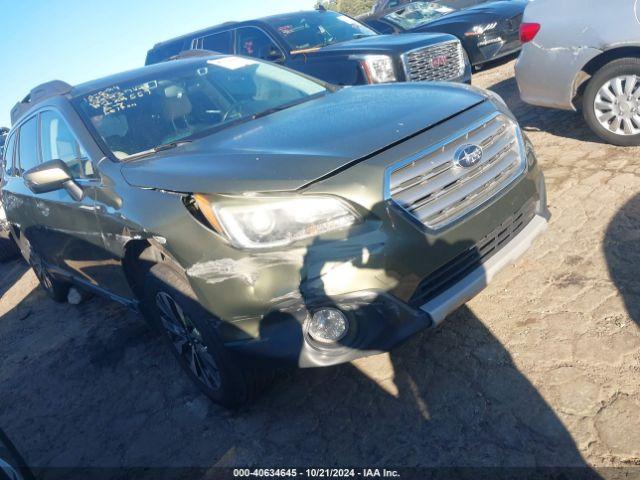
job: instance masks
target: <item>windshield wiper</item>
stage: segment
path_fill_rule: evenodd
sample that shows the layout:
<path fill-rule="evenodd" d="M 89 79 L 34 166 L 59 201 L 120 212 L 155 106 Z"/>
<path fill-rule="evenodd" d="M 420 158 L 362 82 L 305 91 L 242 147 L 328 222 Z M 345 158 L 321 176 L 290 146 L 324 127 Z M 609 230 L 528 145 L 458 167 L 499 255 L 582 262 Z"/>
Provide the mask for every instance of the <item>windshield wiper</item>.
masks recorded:
<path fill-rule="evenodd" d="M 258 113 L 251 116 L 252 121 L 253 120 L 258 119 L 269 115 L 286 109 L 291 107 L 294 105 L 282 105 L 284 106 L 275 107 Z"/>
<path fill-rule="evenodd" d="M 193 142 L 188 139 L 182 139 L 184 140 L 179 140 L 160 145 L 148 150 L 143 151 L 135 154 L 130 155 L 121 159 L 123 161 L 127 161 L 136 160 L 157 153 L 164 151 L 173 149 L 178 147 L 184 144 Z"/>
<path fill-rule="evenodd" d="M 180 140 L 167 143 L 153 148 L 152 150 L 156 153 L 163 151 L 172 149 L 180 146 L 183 144 L 190 143 L 193 141 L 188 139 L 183 139 L 185 140 Z"/>

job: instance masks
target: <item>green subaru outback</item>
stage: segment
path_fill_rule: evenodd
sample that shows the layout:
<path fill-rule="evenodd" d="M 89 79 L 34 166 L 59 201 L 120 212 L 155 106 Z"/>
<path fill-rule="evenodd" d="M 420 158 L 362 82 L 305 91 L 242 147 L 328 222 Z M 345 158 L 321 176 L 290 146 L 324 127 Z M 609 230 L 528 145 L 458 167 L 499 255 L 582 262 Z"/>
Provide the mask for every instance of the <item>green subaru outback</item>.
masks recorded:
<path fill-rule="evenodd" d="M 248 401 L 277 366 L 321 367 L 387 351 L 417 332 L 438 325 L 450 313 L 481 291 L 497 272 L 514 261 L 547 226 L 545 184 L 532 149 L 509 110 L 498 96 L 466 85 L 414 83 L 337 88 L 275 65 L 242 57 L 210 56 L 179 59 L 72 87 L 58 80 L 38 87 L 12 110 L 14 124 L 5 151 L 3 198 L 12 234 L 49 295 L 63 302 L 71 285 L 103 294 L 141 311 L 164 336 L 187 373 L 212 400 L 231 407 Z"/>

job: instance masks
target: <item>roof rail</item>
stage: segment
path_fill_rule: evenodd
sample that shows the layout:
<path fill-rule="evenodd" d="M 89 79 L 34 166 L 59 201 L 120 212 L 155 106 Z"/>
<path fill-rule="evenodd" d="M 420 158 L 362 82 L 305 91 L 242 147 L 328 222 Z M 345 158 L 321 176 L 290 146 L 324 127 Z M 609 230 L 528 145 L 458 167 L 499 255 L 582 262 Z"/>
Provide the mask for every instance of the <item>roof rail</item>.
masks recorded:
<path fill-rule="evenodd" d="M 176 55 L 170 57 L 165 61 L 171 61 L 192 58 L 204 57 L 208 57 L 214 55 L 220 54 L 221 53 L 209 50 L 199 49 L 193 49 L 191 50 L 186 50 L 181 52 Z"/>
<path fill-rule="evenodd" d="M 69 93 L 72 89 L 72 86 L 60 80 L 54 80 L 37 86 L 31 90 L 29 94 L 21 101 L 17 102 L 15 106 L 11 110 L 11 121 L 13 126 L 29 109 L 48 98 Z"/>

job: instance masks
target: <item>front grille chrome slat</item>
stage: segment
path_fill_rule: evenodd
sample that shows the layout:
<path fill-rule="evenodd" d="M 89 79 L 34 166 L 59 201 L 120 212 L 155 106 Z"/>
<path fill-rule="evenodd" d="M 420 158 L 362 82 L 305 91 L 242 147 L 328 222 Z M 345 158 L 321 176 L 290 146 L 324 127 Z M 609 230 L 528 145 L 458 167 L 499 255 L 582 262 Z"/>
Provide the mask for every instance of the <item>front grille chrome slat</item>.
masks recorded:
<path fill-rule="evenodd" d="M 515 122 L 504 114 L 497 113 L 466 130 L 459 132 L 436 148 L 390 168 L 387 178 L 389 197 L 427 227 L 434 230 L 445 228 L 471 211 L 488 202 L 502 191 L 524 172 L 526 163 L 518 127 Z M 467 145 L 476 145 L 482 149 L 482 159 L 475 165 L 465 167 L 456 163 L 455 154 L 460 148 Z"/>
<path fill-rule="evenodd" d="M 495 118 L 486 123 L 469 131 L 460 132 L 455 138 L 431 155 L 420 158 L 401 168 L 395 171 L 392 179 L 391 188 L 393 194 L 400 188 L 407 188 L 428 178 L 434 170 L 439 169 L 443 171 L 452 166 L 452 151 L 465 144 L 475 144 L 479 145 L 484 149 L 489 148 L 505 134 L 507 133 L 507 125 Z"/>
<path fill-rule="evenodd" d="M 459 40 L 454 40 L 410 51 L 402 56 L 406 76 L 408 81 L 445 81 L 454 79 L 459 77 L 464 74 L 465 65 L 464 56 L 461 44 Z"/>
<path fill-rule="evenodd" d="M 460 204 L 472 204 L 476 203 L 475 199 L 480 199 L 483 204 L 486 196 L 491 197 L 491 187 L 495 185 L 495 179 L 503 178 L 503 174 L 511 173 L 518 168 L 518 157 L 509 155 L 502 160 L 491 164 L 484 170 L 480 170 L 467 180 L 461 180 L 459 184 L 455 184 L 439 192 L 435 198 L 426 204 L 421 204 L 409 210 L 424 223 L 433 223 L 437 224 L 442 212 L 450 212 L 457 211 Z"/>
<path fill-rule="evenodd" d="M 436 225 L 442 223 L 446 222 L 452 219 L 456 220 L 463 216 L 477 205 L 484 204 L 494 196 L 493 193 L 496 189 L 515 169 L 503 172 L 483 185 L 477 190 L 468 196 L 461 199 L 458 203 L 454 204 L 434 215 L 430 216 L 428 220 Z"/>
<path fill-rule="evenodd" d="M 436 195 L 439 193 L 444 193 L 454 186 L 459 189 L 466 183 L 482 175 L 495 164 L 503 160 L 510 152 L 514 153 L 509 162 L 518 162 L 517 154 L 518 146 L 515 139 L 505 145 L 494 145 L 490 148 L 486 150 L 484 154 L 485 160 L 474 169 L 464 169 L 452 166 L 443 173 L 415 185 L 395 194 L 394 199 L 403 206 L 412 208 L 423 199 Z"/>
<path fill-rule="evenodd" d="M 517 166 L 518 160 L 517 155 L 511 155 L 511 151 L 505 151 L 489 160 L 484 166 L 452 181 L 448 179 L 441 181 L 430 189 L 425 191 L 426 194 L 412 201 L 408 209 L 423 221 L 428 221 L 429 216 L 424 209 L 428 208 L 432 215 L 442 210 L 441 206 L 444 202 L 449 205 L 454 205 L 477 193 L 483 188 L 487 178 L 494 178 L 506 171 Z M 403 205 L 406 209 L 408 205 Z"/>

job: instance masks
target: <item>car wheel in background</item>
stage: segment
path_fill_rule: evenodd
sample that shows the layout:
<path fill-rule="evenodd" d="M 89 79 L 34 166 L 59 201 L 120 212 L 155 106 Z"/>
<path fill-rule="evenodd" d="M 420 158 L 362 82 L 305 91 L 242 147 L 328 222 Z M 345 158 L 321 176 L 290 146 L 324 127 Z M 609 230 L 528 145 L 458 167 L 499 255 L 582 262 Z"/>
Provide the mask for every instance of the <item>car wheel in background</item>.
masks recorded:
<path fill-rule="evenodd" d="M 640 58 L 625 58 L 610 62 L 600 69 L 590 80 L 584 93 L 583 100 L 583 115 L 590 128 L 601 138 L 611 144 L 622 146 L 635 146 L 640 145 Z"/>
<path fill-rule="evenodd" d="M 215 330 L 216 319 L 200 305 L 186 278 L 167 264 L 155 264 L 146 276 L 143 310 L 153 325 L 161 331 L 165 340 L 173 352 L 182 368 L 203 393 L 215 402 L 229 408 L 237 407 L 250 402 L 266 382 L 268 375 L 262 375 L 245 365 L 224 347 Z"/>

